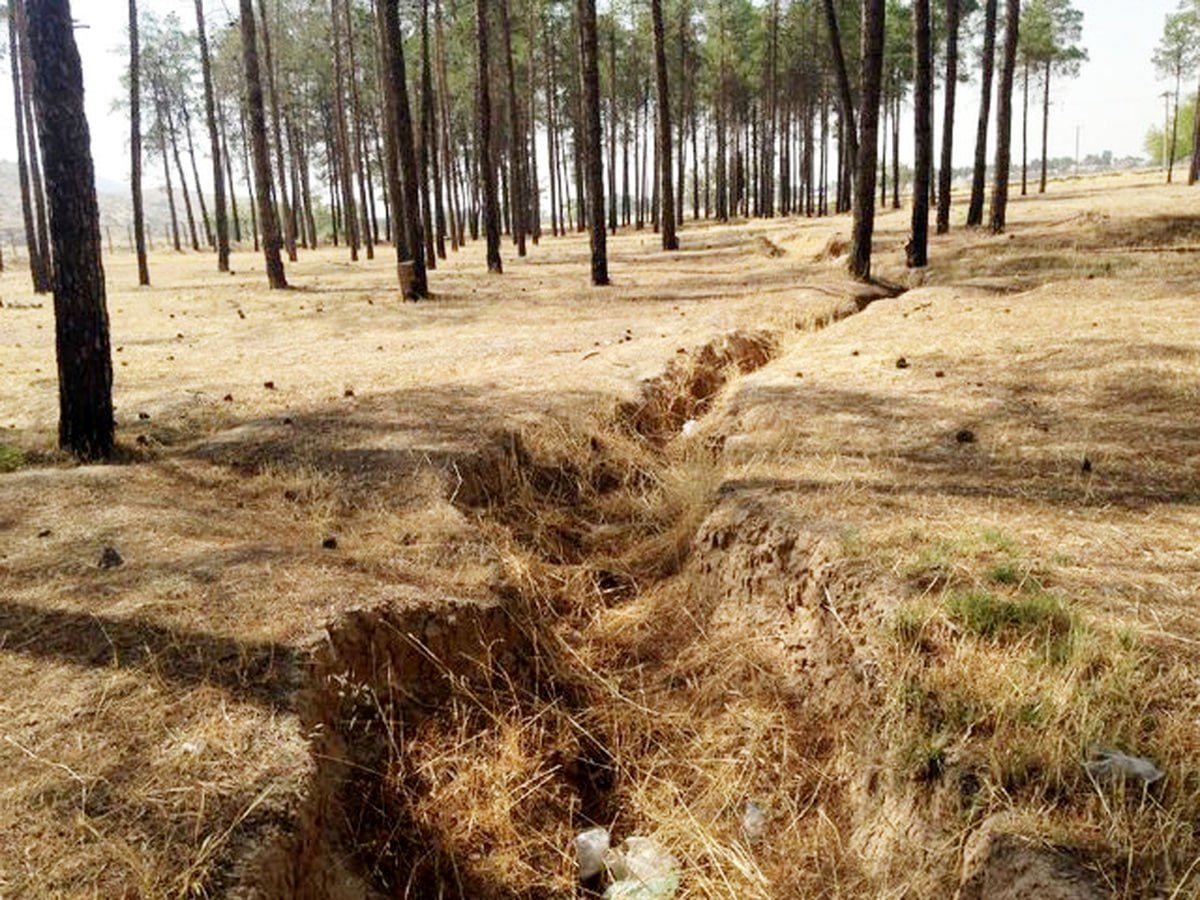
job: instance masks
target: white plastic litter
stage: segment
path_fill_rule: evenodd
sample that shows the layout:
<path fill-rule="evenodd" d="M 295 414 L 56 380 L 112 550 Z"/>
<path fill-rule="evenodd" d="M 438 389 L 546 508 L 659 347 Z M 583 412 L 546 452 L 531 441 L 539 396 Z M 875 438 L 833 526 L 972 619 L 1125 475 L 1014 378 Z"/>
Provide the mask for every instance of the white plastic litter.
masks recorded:
<path fill-rule="evenodd" d="M 684 438 L 689 438 L 695 435 L 699 431 L 700 423 L 694 419 L 689 419 L 682 424 L 681 433 Z"/>
<path fill-rule="evenodd" d="M 633 836 L 626 839 L 619 848 L 607 851 L 605 864 L 613 881 L 603 896 L 607 900 L 669 900 L 678 890 L 680 882 L 679 863 L 671 854 L 650 838 Z"/>
<path fill-rule="evenodd" d="M 1097 758 L 1085 764 L 1089 773 L 1098 778 L 1113 781 L 1125 779 L 1139 780 L 1148 785 L 1157 781 L 1165 775 L 1150 759 L 1127 755 L 1117 751 L 1105 750 L 1098 753 Z"/>
<path fill-rule="evenodd" d="M 760 841 L 766 832 L 767 820 L 767 814 L 765 809 L 759 804 L 753 801 L 747 801 L 741 821 L 742 831 L 747 840 L 752 843 Z"/>
<path fill-rule="evenodd" d="M 611 837 L 607 829 L 602 827 L 596 827 L 586 830 L 577 835 L 574 840 L 580 880 L 585 881 L 599 874 L 604 869 L 605 857 L 609 850 Z"/>

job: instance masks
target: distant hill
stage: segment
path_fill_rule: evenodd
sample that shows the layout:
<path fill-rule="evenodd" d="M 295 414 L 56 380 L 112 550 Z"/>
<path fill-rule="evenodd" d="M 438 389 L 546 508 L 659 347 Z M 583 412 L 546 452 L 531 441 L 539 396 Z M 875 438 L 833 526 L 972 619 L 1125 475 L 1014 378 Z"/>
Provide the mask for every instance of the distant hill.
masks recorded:
<path fill-rule="evenodd" d="M 132 220 L 132 206 L 128 186 L 105 179 L 97 179 L 97 191 L 102 227 L 116 245 L 125 246 L 129 239 L 129 230 Z M 0 236 L 7 252 L 15 243 L 19 248 L 25 245 L 17 163 L 0 159 Z M 161 188 L 147 188 L 144 194 L 144 205 L 148 232 L 153 243 L 157 245 L 165 238 L 165 230 L 170 226 L 170 215 L 166 192 Z M 181 198 L 177 192 L 176 200 L 179 205 L 180 227 L 186 228 Z"/>

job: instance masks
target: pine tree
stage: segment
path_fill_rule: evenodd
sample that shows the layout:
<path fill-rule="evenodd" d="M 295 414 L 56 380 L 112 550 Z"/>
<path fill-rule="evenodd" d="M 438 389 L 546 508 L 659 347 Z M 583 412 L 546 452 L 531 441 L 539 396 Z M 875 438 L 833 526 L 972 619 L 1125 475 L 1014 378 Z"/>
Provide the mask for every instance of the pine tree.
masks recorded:
<path fill-rule="evenodd" d="M 59 445 L 83 460 L 98 460 L 110 457 L 114 444 L 114 422 L 112 402 L 112 369 L 99 217 L 88 124 L 85 112 L 81 63 L 74 36 L 69 0 L 30 0 L 27 37 L 33 66 L 33 87 L 49 205 L 49 227 L 54 259 L 54 298 L 60 406 Z"/>

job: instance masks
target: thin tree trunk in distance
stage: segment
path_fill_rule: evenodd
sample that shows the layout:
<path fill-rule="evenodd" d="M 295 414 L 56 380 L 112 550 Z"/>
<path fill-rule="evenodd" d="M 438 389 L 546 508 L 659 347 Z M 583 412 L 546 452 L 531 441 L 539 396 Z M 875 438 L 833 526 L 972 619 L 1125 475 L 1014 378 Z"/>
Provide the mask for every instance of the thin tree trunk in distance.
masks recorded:
<path fill-rule="evenodd" d="M 215 109 L 215 100 L 202 0 L 195 0 L 199 44 L 200 48 L 207 123 L 210 137 L 213 172 L 216 237 L 218 257 L 218 271 L 226 273 L 229 269 L 229 233 L 226 206 L 225 188 L 221 149 Z"/>
<path fill-rule="evenodd" d="M 150 284 L 146 247 L 143 200 L 141 183 L 142 167 L 140 101 L 140 47 L 136 0 L 129 0 L 130 81 L 131 151 L 131 192 L 133 219 L 133 228 L 138 267 L 139 285 L 146 286 Z"/>
<path fill-rule="evenodd" d="M 512 33 L 508 0 L 499 0 L 501 33 L 502 37 L 509 107 L 510 144 L 509 157 L 511 176 L 511 200 L 510 205 L 511 229 L 517 242 L 518 256 L 526 256 L 527 213 L 523 143 L 520 106 L 516 88 L 515 66 L 513 58 L 511 34 Z"/>
<path fill-rule="evenodd" d="M 37 107 L 33 84 L 36 74 L 29 46 L 28 24 L 25 14 L 25 0 L 10 0 L 16 16 L 15 22 L 21 60 L 21 72 L 20 87 L 23 96 L 19 107 L 23 112 L 25 133 L 28 144 L 27 162 L 36 228 L 35 234 L 38 248 L 37 266 L 34 270 L 35 293 L 49 293 L 53 287 L 53 259 L 49 236 L 45 194 L 41 170 L 38 134 L 38 128 L 35 122 Z"/>
<path fill-rule="evenodd" d="M 9 40 L 18 158 L 18 173 L 24 230 L 31 277 L 35 291 L 41 293 L 50 288 L 41 283 L 41 270 L 40 251 L 35 228 L 28 165 L 20 65 L 20 57 L 17 40 L 16 4 L 9 5 Z"/>
<path fill-rule="evenodd" d="M 579 0 L 577 5 L 580 24 L 584 127 L 583 136 L 586 141 L 585 163 L 587 168 L 588 220 L 591 232 L 591 280 L 594 285 L 601 286 L 609 283 L 607 263 L 602 150 L 602 135 L 600 112 L 599 76 L 595 0 Z M 661 34 L 661 10 L 658 28 Z"/>
<path fill-rule="evenodd" d="M 994 188 L 991 208 L 990 225 L 993 233 L 1002 233 L 1006 225 L 1011 147 L 1012 95 L 1019 36 L 1020 0 L 1006 0 L 1006 21 L 1005 44 L 997 102 L 997 138 Z"/>
<path fill-rule="evenodd" d="M 878 129 L 885 28 L 885 0 L 866 0 L 863 6 L 863 40 L 861 66 L 862 103 L 860 120 L 862 129 L 858 142 L 859 152 L 853 208 L 853 233 L 849 264 L 850 274 L 856 278 L 866 280 L 871 277 L 871 257 L 875 209 L 875 185 L 876 169 L 874 158 L 879 139 Z"/>
<path fill-rule="evenodd" d="M 834 0 L 824 0 L 826 23 L 839 93 L 840 106 L 845 128 L 843 133 L 848 135 L 849 153 L 853 158 L 857 158 L 858 152 L 853 98 L 840 34 L 840 30 Z"/>
<path fill-rule="evenodd" d="M 947 35 L 945 88 L 943 126 L 936 226 L 936 233 L 941 234 L 948 233 L 950 224 L 951 195 L 953 180 L 953 136 L 958 75 L 958 51 L 960 20 L 960 0 L 945 0 L 945 19 Z"/>
<path fill-rule="evenodd" d="M 986 186 L 987 142 L 990 113 L 994 64 L 998 0 L 986 0 L 985 11 L 984 38 L 982 56 L 981 93 L 976 139 L 971 198 L 969 205 L 967 221 L 968 227 L 982 226 Z"/>
<path fill-rule="evenodd" d="M 655 47 L 658 126 L 657 130 L 658 150 L 656 162 L 660 177 L 661 228 L 663 249 L 667 251 L 679 250 L 679 244 L 676 229 L 675 198 L 672 177 L 672 136 L 670 114 L 670 101 L 662 5 L 662 0 L 651 0 L 651 7 Z"/>
<path fill-rule="evenodd" d="M 89 130 L 84 108 L 82 68 L 73 33 L 73 24 L 68 0 L 31 0 L 28 37 L 33 65 L 33 86 L 38 114 L 38 126 L 50 207 L 49 220 L 54 262 L 54 299 L 60 406 L 59 445 L 85 461 L 109 458 L 113 449 L 112 367 L 99 220 Z"/>
<path fill-rule="evenodd" d="M 262 41 L 268 79 L 268 89 L 270 95 L 275 158 L 278 175 L 279 218 L 283 223 L 283 239 L 290 262 L 297 260 L 293 222 L 286 184 L 286 173 L 283 160 L 283 136 L 282 131 L 280 101 L 276 83 L 276 72 L 265 0 L 259 0 L 258 6 L 262 23 Z"/>
<path fill-rule="evenodd" d="M 271 204 L 271 165 L 267 143 L 266 125 L 257 46 L 257 38 L 252 0 L 240 0 L 241 33 L 248 108 L 259 216 L 262 234 L 262 244 L 269 284 L 272 289 L 283 289 L 288 287 L 281 256 L 281 241 L 278 222 Z"/>
<path fill-rule="evenodd" d="M 1039 193 L 1045 193 L 1047 185 L 1047 166 L 1048 132 L 1050 89 L 1051 63 L 1047 61 L 1044 72 L 1043 119 L 1042 126 L 1042 154 Z M 1173 162 L 1174 147 L 1171 151 Z"/>
<path fill-rule="evenodd" d="M 499 212 L 496 191 L 496 173 L 492 157 L 491 133 L 492 117 L 489 77 L 489 65 L 487 0 L 475 0 L 477 55 L 477 111 L 478 143 L 477 153 L 483 198 L 483 212 L 486 246 L 487 265 L 490 272 L 501 273 L 503 269 L 500 254 L 500 229 Z"/>

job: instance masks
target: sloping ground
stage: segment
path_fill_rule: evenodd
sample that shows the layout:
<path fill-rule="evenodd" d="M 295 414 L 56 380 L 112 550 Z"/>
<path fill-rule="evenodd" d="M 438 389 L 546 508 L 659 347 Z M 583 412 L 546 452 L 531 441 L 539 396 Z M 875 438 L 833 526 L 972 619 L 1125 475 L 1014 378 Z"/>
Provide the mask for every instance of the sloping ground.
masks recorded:
<path fill-rule="evenodd" d="M 591 822 L 657 838 L 683 863 L 682 894 L 695 897 L 872 896 L 1025 896 L 1189 896 L 1197 890 L 1196 520 L 1198 433 L 1188 424 L 1200 381 L 1194 296 L 1186 219 L 1164 218 L 1191 195 L 1133 179 L 1107 179 L 1015 204 L 1013 240 L 961 233 L 935 243 L 928 288 L 899 268 L 906 215 L 882 216 L 882 271 L 917 288 L 894 300 L 848 290 L 828 224 L 790 220 L 684 231 L 684 253 L 663 258 L 651 234 L 614 240 L 614 290 L 580 288 L 587 245 L 578 238 L 547 242 L 497 280 L 460 258 L 438 274 L 439 299 L 419 306 L 396 304 L 386 257 L 354 268 L 324 252 L 292 270 L 301 292 L 268 295 L 246 255 L 221 284 L 197 261 L 159 262 L 161 288 L 112 293 L 126 465 L 68 469 L 45 452 L 54 418 L 47 318 L 11 273 L 1 279 L 0 417 L 27 464 L 0 478 L 0 717 L 0 894 L 562 897 L 576 889 L 570 837 Z M 1167 774 L 1145 790 L 1091 779 L 1082 764 L 1105 747 L 1150 757 Z M 740 825 L 748 801 L 767 812 L 764 834 L 753 840 Z M 124 566 L 98 568 L 103 546 L 120 548 Z"/>

